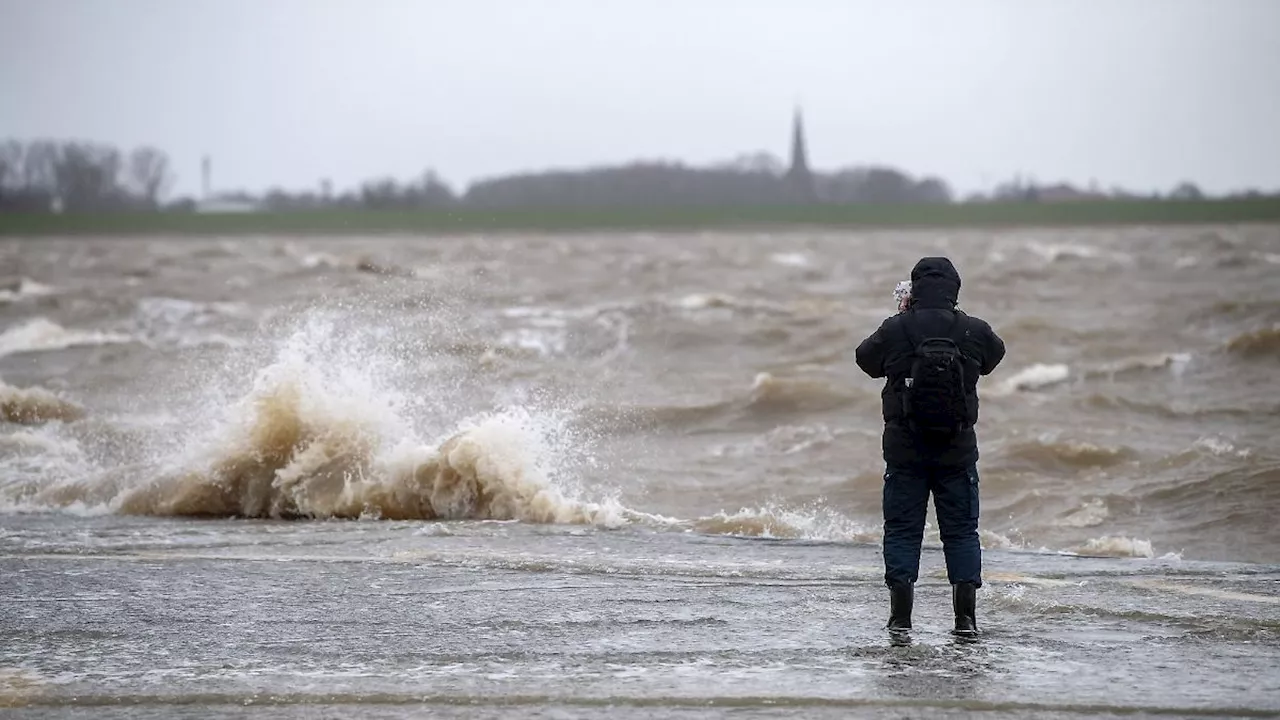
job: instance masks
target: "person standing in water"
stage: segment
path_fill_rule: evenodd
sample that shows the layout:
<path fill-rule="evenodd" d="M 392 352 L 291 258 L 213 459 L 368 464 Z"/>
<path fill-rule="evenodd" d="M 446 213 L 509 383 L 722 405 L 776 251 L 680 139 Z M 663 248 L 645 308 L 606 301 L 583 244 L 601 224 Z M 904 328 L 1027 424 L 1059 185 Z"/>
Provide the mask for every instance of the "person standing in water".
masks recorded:
<path fill-rule="evenodd" d="M 890 616 L 887 627 L 892 631 L 909 631 L 929 496 L 933 496 L 952 594 L 956 634 L 976 634 L 976 590 L 981 587 L 981 548 L 978 535 L 979 505 L 978 447 L 974 427 L 978 419 L 978 376 L 991 374 L 1005 356 L 1005 344 L 987 322 L 961 312 L 957 307 L 961 278 L 951 261 L 944 257 L 922 257 L 911 272 L 909 294 L 901 283 L 894 295 L 900 298 L 899 312 L 885 320 L 856 350 L 856 363 L 869 377 L 887 379 L 882 393 L 884 481 L 883 496 L 885 581 L 890 591 Z"/>

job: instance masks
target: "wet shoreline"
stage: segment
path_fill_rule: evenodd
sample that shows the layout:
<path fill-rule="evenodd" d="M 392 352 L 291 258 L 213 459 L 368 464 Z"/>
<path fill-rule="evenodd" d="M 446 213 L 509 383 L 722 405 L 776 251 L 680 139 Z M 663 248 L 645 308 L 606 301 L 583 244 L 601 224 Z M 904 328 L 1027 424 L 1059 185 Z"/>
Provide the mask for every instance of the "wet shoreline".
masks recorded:
<path fill-rule="evenodd" d="M 937 718 L 956 712 L 988 714 L 1280 716 L 1275 668 L 1280 660 L 1280 566 L 1064 556 L 994 550 L 986 553 L 987 582 L 979 597 L 979 641 L 967 643 L 949 635 L 949 602 L 939 549 L 927 548 L 910 646 L 896 646 L 883 628 L 885 605 L 878 550 L 869 545 L 737 538 L 686 533 L 486 523 L 175 521 L 91 517 L 73 534 L 56 517 L 10 516 L 22 530 L 0 538 L 0 569 L 16 582 L 0 584 L 5 666 L 22 669 L 3 683 L 1 704 L 30 713 L 95 709 L 245 718 L 266 707 L 301 713 L 373 712 L 384 717 L 467 708 L 496 717 L 537 712 L 589 716 L 608 706 L 621 712 L 688 711 L 706 717 L 746 710 L 867 713 L 910 712 Z M 170 537 L 172 544 L 137 543 L 138 532 Z M 199 535 L 180 542 L 183 529 Z"/>

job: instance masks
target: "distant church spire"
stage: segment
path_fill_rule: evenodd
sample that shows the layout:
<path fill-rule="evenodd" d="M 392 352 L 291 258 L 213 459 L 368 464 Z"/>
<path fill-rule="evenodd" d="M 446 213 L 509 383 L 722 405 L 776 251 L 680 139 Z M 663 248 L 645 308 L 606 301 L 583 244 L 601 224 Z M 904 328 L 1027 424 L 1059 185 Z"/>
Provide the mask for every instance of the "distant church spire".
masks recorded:
<path fill-rule="evenodd" d="M 802 114 L 798 106 L 794 111 L 792 144 L 791 153 L 791 164 L 786 176 L 797 198 L 803 200 L 812 200 L 815 196 L 814 184 L 808 161 Z"/>

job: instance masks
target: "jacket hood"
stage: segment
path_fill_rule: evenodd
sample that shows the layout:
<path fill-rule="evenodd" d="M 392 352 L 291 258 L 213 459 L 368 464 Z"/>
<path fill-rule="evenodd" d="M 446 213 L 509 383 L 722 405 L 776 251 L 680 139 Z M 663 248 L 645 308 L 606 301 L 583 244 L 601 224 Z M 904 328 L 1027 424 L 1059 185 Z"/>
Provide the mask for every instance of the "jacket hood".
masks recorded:
<path fill-rule="evenodd" d="M 923 308 L 940 308 L 951 309 L 956 306 L 961 285 L 960 275 L 950 260 L 945 257 L 925 257 L 918 261 L 911 273 L 912 293 L 911 305 Z"/>

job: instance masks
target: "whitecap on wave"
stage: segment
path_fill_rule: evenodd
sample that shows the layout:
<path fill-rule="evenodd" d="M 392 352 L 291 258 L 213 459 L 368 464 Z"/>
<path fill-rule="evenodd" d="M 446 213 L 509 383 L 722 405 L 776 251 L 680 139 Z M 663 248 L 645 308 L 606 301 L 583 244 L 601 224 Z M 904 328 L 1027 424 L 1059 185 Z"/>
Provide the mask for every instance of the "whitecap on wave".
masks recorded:
<path fill-rule="evenodd" d="M 0 379 L 0 421 L 25 425 L 37 425 L 53 421 L 71 421 L 80 419 L 85 413 L 83 408 L 77 404 L 41 387 L 20 388 L 12 386 Z"/>
<path fill-rule="evenodd" d="M 24 277 L 12 282 L 0 284 L 0 304 L 20 302 L 25 300 L 53 295 L 57 292 L 56 288 L 38 282 L 29 278 Z"/>
<path fill-rule="evenodd" d="M 988 392 L 993 395 L 1007 395 L 1026 390 L 1035 390 L 1061 383 L 1069 379 L 1070 375 L 1070 368 L 1065 364 L 1043 364 L 1037 363 L 1016 372 L 993 386 Z"/>
<path fill-rule="evenodd" d="M 110 344 L 121 344 L 136 341 L 132 336 L 120 333 L 91 330 L 68 329 L 44 317 L 36 317 L 22 324 L 14 326 L 0 334 L 0 357 L 22 353 L 51 351 L 80 346 L 94 346 Z"/>

